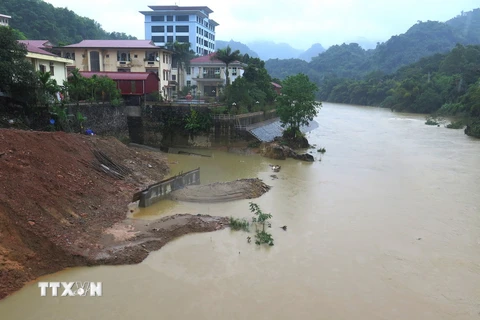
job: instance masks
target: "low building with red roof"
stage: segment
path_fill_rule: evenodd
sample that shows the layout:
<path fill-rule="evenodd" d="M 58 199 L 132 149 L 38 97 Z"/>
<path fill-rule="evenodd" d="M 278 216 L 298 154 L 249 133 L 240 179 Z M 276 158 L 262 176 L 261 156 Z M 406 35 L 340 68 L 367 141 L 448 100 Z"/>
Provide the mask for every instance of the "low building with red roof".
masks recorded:
<path fill-rule="evenodd" d="M 220 90 L 226 86 L 226 67 L 225 63 L 215 58 L 215 53 L 211 53 L 211 54 L 195 58 L 190 61 L 190 67 L 185 70 L 185 76 L 181 78 L 186 80 L 184 86 L 196 86 L 195 95 L 207 96 L 211 96 L 213 97 L 218 96 Z M 239 77 L 243 75 L 245 64 L 239 61 L 235 61 L 230 63 L 228 68 L 230 83 L 232 83 Z"/>
<path fill-rule="evenodd" d="M 63 83 L 67 78 L 67 66 L 74 62 L 70 59 L 63 58 L 47 50 L 49 50 L 52 46 L 48 40 L 18 40 L 20 44 L 24 45 L 27 51 L 26 59 L 32 63 L 36 71 L 49 72 L 52 78 L 55 79 L 58 85 L 63 85 Z"/>
<path fill-rule="evenodd" d="M 86 78 L 90 78 L 94 76 L 101 77 L 107 77 L 111 79 L 116 82 L 118 88 L 123 96 L 142 96 L 159 91 L 159 80 L 160 80 L 156 74 L 151 72 L 89 72 L 81 71 L 80 74 Z"/>

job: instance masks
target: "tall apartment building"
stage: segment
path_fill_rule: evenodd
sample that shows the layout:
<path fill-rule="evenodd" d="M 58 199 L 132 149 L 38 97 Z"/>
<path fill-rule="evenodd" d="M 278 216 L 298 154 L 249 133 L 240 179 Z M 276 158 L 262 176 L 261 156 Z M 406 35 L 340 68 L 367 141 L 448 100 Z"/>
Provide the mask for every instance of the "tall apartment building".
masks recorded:
<path fill-rule="evenodd" d="M 199 55 L 206 55 L 215 52 L 215 28 L 219 24 L 208 17 L 213 11 L 205 6 L 174 6 L 148 6 L 153 11 L 140 11 L 145 17 L 145 39 L 151 40 L 158 46 L 163 46 L 167 43 L 172 43 L 176 41 L 184 43 L 189 42 L 193 51 Z"/>

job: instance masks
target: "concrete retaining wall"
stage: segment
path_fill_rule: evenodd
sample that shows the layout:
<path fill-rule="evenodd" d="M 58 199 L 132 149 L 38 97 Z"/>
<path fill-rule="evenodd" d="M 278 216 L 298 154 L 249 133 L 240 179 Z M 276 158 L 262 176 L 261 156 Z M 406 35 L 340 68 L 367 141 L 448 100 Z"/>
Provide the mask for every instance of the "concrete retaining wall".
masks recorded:
<path fill-rule="evenodd" d="M 181 189 L 189 185 L 200 185 L 200 168 L 198 168 L 193 170 L 176 176 L 160 182 L 150 186 L 146 189 L 134 195 L 133 202 L 140 200 L 139 207 L 147 207 L 151 205 L 160 201 L 165 196 L 169 193 L 176 190 Z"/>

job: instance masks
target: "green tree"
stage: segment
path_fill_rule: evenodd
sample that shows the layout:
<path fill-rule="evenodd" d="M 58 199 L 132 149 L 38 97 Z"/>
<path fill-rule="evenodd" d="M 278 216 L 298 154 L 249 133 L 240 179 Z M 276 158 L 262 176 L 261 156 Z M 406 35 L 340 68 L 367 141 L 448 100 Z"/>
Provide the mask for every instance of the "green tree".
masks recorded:
<path fill-rule="evenodd" d="M 32 64 L 27 61 L 25 57 L 27 53 L 25 46 L 17 42 L 14 30 L 8 27 L 0 27 L 0 91 L 20 101 L 24 102 L 26 107 L 34 105 L 36 98 L 35 93 L 38 85 L 36 72 L 35 74 Z"/>
<path fill-rule="evenodd" d="M 212 59 L 217 59 L 225 63 L 226 67 L 226 84 L 227 88 L 230 84 L 230 81 L 228 68 L 231 63 L 235 61 L 239 61 L 242 60 L 242 57 L 239 50 L 232 51 L 232 50 L 229 45 L 224 49 L 220 49 L 216 51 L 215 55 L 212 56 Z"/>
<path fill-rule="evenodd" d="M 283 127 L 287 126 L 289 130 L 294 133 L 294 137 L 296 137 L 301 125 L 307 125 L 317 114 L 317 107 L 322 106 L 315 99 L 315 94 L 318 89 L 317 85 L 311 82 L 306 74 L 297 74 L 297 75 L 287 77 L 282 83 L 282 95 L 277 98 L 278 103 L 277 112 Z"/>
<path fill-rule="evenodd" d="M 177 91 L 182 91 L 183 82 L 180 75 L 183 75 L 183 71 L 190 66 L 190 60 L 195 57 L 195 52 L 190 49 L 190 43 L 181 43 L 176 41 L 173 43 L 167 43 L 165 47 L 173 52 L 172 57 L 172 66 L 177 68 L 178 72 L 178 79 L 177 79 L 179 86 Z"/>

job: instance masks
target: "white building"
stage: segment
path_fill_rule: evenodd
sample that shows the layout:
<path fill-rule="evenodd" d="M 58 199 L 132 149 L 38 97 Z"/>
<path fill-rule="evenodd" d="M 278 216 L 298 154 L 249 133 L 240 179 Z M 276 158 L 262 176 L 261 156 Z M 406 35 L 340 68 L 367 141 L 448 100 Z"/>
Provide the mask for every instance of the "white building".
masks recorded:
<path fill-rule="evenodd" d="M 190 86 L 188 87 L 196 86 L 196 88 L 192 94 L 203 96 L 209 96 L 213 97 L 218 96 L 220 89 L 225 87 L 226 83 L 226 66 L 224 62 L 214 58 L 215 53 L 208 54 L 210 55 L 195 58 L 190 61 L 190 67 L 185 70 L 185 74 L 180 78 L 185 79 L 184 86 Z M 245 64 L 238 61 L 236 61 L 229 64 L 229 75 L 230 83 L 233 83 L 237 78 L 243 76 Z"/>
<path fill-rule="evenodd" d="M 172 43 L 176 41 L 182 43 L 190 43 L 190 47 L 197 55 L 206 55 L 215 52 L 215 28 L 219 24 L 208 17 L 213 11 L 205 6 L 182 6 L 172 5 L 170 6 L 148 6 L 153 11 L 140 11 L 145 17 L 145 39 L 151 40 L 158 46 L 165 46 L 166 43 Z"/>
<path fill-rule="evenodd" d="M 11 18 L 11 16 L 0 14 L 0 26 L 9 26 L 9 22 Z"/>
<path fill-rule="evenodd" d="M 28 52 L 27 51 L 26 59 L 32 63 L 36 71 L 46 72 L 50 73 L 51 78 L 55 79 L 58 85 L 63 85 L 63 83 L 67 78 L 67 65 L 74 63 L 73 60 L 60 57 L 46 50 L 52 47 L 50 42 L 47 40 L 19 40 L 20 43 L 24 44 Z"/>

